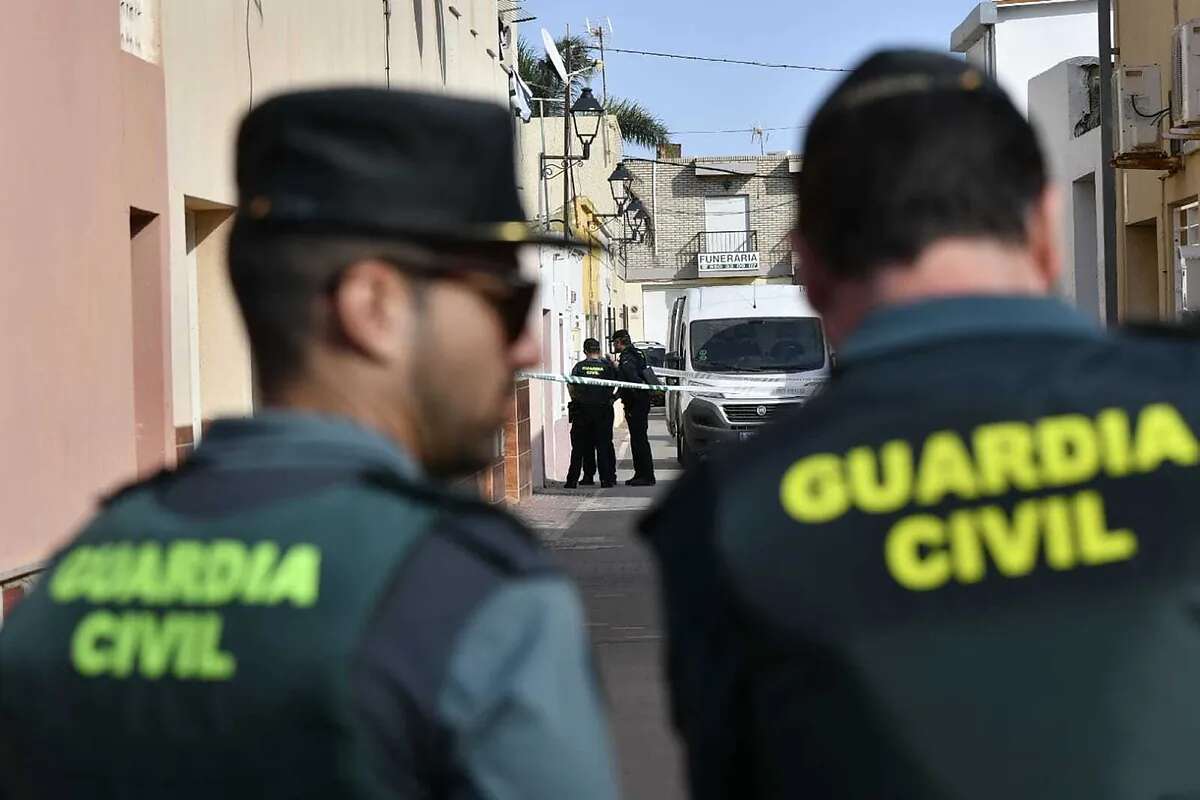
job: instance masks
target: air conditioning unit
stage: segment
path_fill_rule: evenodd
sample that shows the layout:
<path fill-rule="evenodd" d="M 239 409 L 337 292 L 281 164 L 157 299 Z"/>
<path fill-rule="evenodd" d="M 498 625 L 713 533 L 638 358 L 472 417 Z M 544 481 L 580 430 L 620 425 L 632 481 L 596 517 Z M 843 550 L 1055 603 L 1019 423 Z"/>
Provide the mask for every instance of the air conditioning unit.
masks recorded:
<path fill-rule="evenodd" d="M 1122 67 L 1117 74 L 1117 88 L 1119 100 L 1119 153 L 1126 154 L 1144 152 L 1162 152 L 1161 127 L 1162 107 L 1161 69 L 1155 65 Z"/>
<path fill-rule="evenodd" d="M 1200 126 L 1200 18 L 1176 27 L 1173 38 L 1174 64 L 1174 83 L 1172 93 L 1172 115 L 1176 127 L 1193 127 Z"/>

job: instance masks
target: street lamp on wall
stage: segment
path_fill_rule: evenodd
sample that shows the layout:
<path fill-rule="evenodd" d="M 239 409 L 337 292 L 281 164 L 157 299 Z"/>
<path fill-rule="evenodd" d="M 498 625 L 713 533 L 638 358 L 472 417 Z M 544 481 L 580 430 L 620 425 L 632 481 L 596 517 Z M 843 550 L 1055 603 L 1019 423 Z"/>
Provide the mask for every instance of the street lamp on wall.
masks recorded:
<path fill-rule="evenodd" d="M 624 212 L 626 203 L 632 197 L 631 190 L 635 177 L 623 161 L 618 163 L 608 180 L 618 216 Z"/>
<path fill-rule="evenodd" d="M 582 145 L 584 161 L 590 157 L 590 148 L 599 132 L 600 125 L 605 113 L 604 108 L 595 97 L 591 88 L 584 87 L 579 97 L 571 107 L 570 111 L 574 124 L 576 135 Z"/>

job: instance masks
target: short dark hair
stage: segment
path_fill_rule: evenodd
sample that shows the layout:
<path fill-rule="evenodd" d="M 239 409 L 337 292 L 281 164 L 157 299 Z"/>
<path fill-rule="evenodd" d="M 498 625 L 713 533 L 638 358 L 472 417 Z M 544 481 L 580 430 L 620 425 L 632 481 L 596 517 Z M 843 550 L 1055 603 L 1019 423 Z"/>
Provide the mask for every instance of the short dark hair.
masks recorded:
<path fill-rule="evenodd" d="M 417 257 L 402 244 L 390 240 L 279 230 L 264 230 L 238 221 L 230 237 L 228 248 L 228 262 L 231 281 L 245 324 L 260 387 L 269 394 L 302 374 L 308 348 L 324 324 L 315 301 L 335 288 L 338 277 L 346 268 L 359 261 L 377 259 L 402 264 Z"/>
<path fill-rule="evenodd" d="M 1026 242 L 1028 213 L 1047 185 L 1046 165 L 1033 128 L 994 81 L 960 60 L 940 54 L 915 51 L 883 51 L 863 62 L 826 100 L 809 126 L 798 184 L 800 200 L 799 231 L 812 252 L 834 273 L 845 278 L 865 278 L 886 263 L 912 263 L 930 244 L 947 237 L 982 237 L 1015 244 Z"/>

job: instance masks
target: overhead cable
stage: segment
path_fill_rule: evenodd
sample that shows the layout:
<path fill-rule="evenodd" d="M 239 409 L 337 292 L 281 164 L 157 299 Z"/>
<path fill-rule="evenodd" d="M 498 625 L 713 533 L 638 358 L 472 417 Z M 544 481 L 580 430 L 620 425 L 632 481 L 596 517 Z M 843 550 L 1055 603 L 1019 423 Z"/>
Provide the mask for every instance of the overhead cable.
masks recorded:
<path fill-rule="evenodd" d="M 668 165 L 666 166 L 682 167 L 693 166 L 719 174 L 725 174 L 748 179 L 758 176 L 757 171 L 753 172 L 742 171 L 715 166 L 712 162 L 703 162 L 690 159 L 673 161 L 641 157 L 626 156 L 624 160 L 628 162 L 635 162 Z M 742 156 L 725 159 L 723 161 L 739 161 L 751 159 L 760 159 L 764 156 Z M 781 155 L 775 156 L 766 155 L 766 158 L 782 158 L 797 159 L 801 157 L 794 155 Z"/>
<path fill-rule="evenodd" d="M 802 130 L 807 128 L 806 124 L 799 126 L 789 126 L 757 128 L 747 128 L 716 130 L 700 130 L 668 131 L 672 135 L 694 135 L 717 134 L 736 134 L 755 133 L 760 131 L 769 132 Z"/>
<path fill-rule="evenodd" d="M 795 70 L 831 73 L 849 73 L 851 69 L 819 66 L 764 62 L 751 60 L 734 59 L 659 52 L 606 47 L 606 52 L 613 52 L 679 60 L 720 63 L 761 67 L 765 68 Z M 595 45 L 588 45 L 589 49 L 600 49 Z"/>

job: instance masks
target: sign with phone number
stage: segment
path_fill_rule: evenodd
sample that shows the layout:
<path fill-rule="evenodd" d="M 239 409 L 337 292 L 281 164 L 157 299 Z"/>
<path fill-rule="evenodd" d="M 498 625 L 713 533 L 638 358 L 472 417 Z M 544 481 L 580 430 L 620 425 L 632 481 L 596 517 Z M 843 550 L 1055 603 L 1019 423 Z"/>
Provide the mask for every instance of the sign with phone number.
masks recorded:
<path fill-rule="evenodd" d="M 698 253 L 698 271 L 702 274 L 726 273 L 733 274 L 755 274 L 759 271 L 760 263 L 760 254 L 756 252 L 734 252 L 730 253 Z"/>

